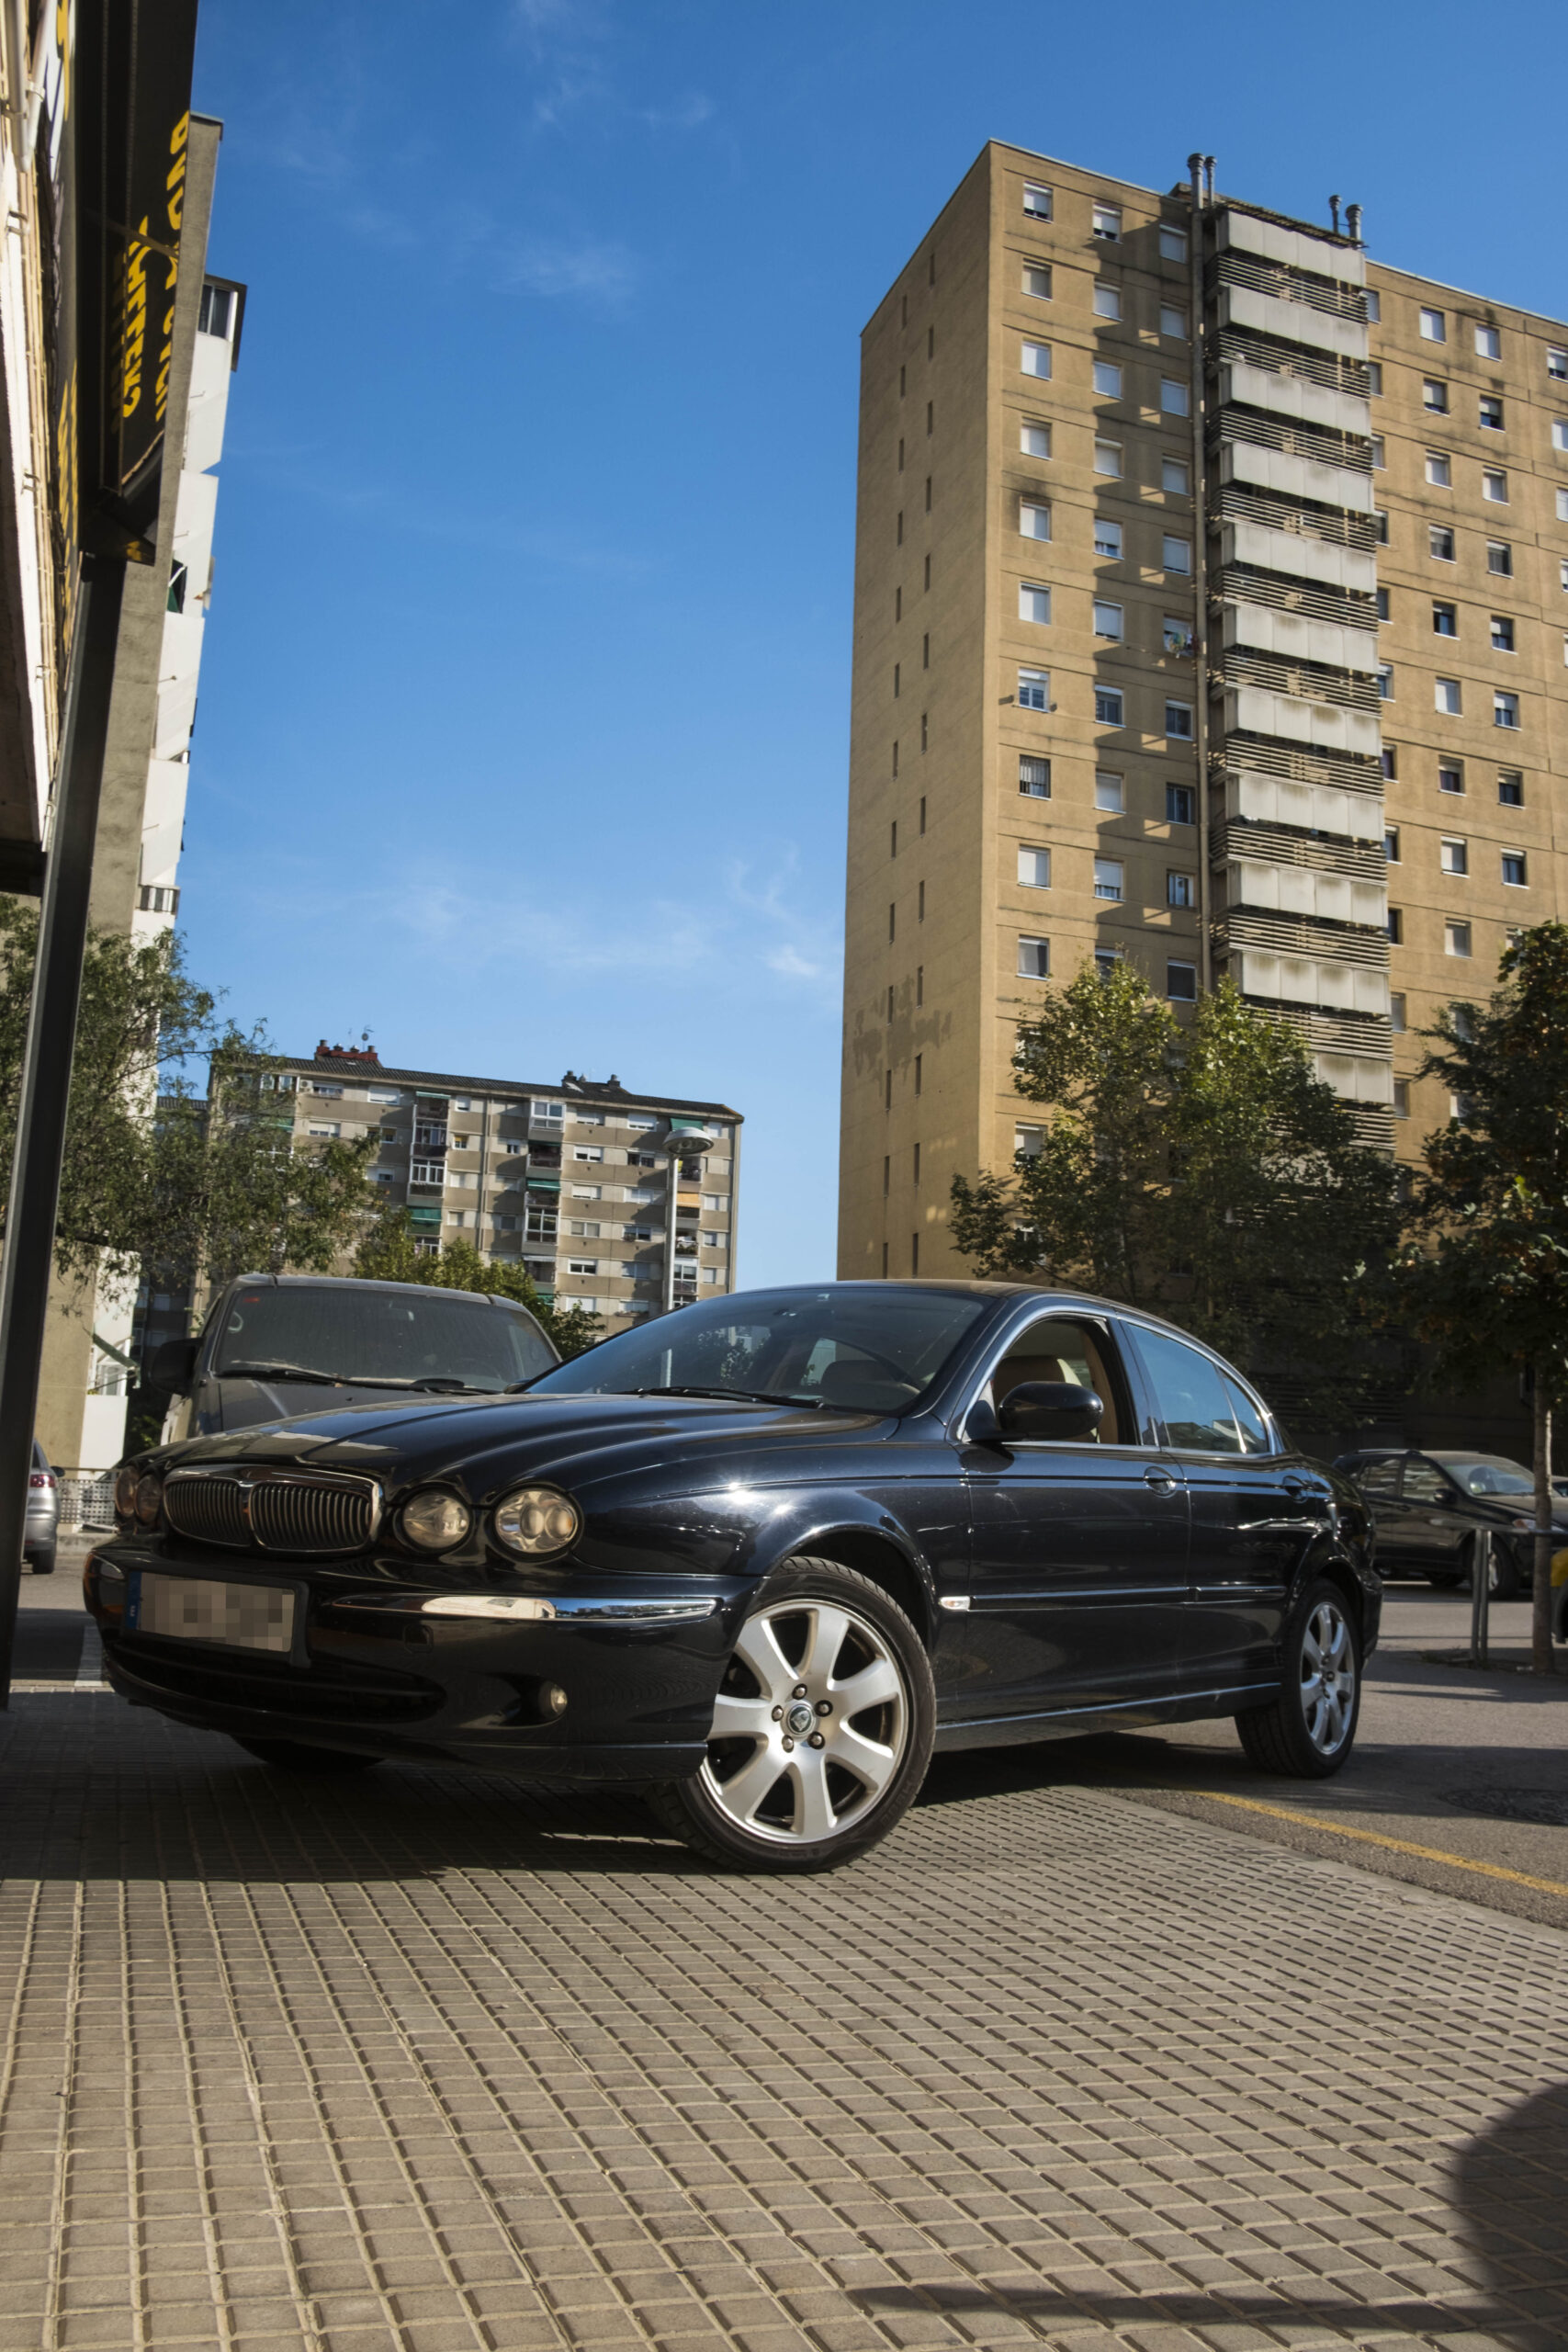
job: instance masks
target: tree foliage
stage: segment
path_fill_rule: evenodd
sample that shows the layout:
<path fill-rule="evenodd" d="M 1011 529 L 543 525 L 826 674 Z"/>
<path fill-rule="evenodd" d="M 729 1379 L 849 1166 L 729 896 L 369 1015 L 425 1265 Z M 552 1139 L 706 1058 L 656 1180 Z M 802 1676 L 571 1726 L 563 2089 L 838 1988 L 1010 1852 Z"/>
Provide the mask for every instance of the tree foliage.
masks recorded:
<path fill-rule="evenodd" d="M 1536 1558 L 1535 1663 L 1550 1671 L 1550 1415 L 1568 1392 L 1568 926 L 1551 922 L 1533 928 L 1500 959 L 1499 985 L 1485 1005 L 1465 1002 L 1450 1006 L 1432 1031 L 1420 1075 L 1442 1080 L 1459 1114 L 1427 1138 L 1401 1266 L 1404 1303 L 1420 1335 L 1434 1347 L 1436 1371 L 1465 1383 L 1502 1369 L 1529 1374 L 1535 1398 Z"/>
<path fill-rule="evenodd" d="M 1394 1170 L 1383 1154 L 1358 1140 L 1348 1106 L 1317 1077 L 1296 1033 L 1250 1009 L 1228 982 L 1202 1000 L 1187 1029 L 1129 967 L 1119 963 L 1106 976 L 1088 966 L 1019 1031 L 1013 1083 L 1043 1114 L 1037 1153 L 1018 1155 L 1012 1173 L 953 1179 L 952 1228 L 955 1246 L 984 1274 L 1059 1282 L 1168 1314 L 1262 1380 L 1288 1367 L 1294 1400 L 1314 1419 L 1351 1414 L 1371 1379 L 1387 1374 L 1367 1344 L 1383 1303 L 1397 1229 Z"/>
<path fill-rule="evenodd" d="M 559 1308 L 543 1299 L 524 1268 L 514 1261 L 486 1261 L 472 1244 L 460 1240 L 447 1242 L 438 1252 L 420 1251 L 407 1209 L 389 1203 L 378 1211 L 366 1231 L 354 1261 L 355 1273 L 366 1278 L 407 1282 L 487 1294 L 517 1300 L 534 1314 L 564 1359 L 582 1353 L 603 1335 L 603 1318 L 582 1307 Z"/>

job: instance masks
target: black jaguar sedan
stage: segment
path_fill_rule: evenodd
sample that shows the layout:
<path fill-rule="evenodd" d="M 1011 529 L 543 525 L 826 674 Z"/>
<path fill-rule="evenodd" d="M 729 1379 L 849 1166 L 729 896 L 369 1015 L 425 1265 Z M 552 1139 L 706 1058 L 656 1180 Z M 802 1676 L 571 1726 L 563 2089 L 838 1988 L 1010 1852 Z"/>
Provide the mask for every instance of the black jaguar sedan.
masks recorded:
<path fill-rule="evenodd" d="M 1349 1756 L 1381 1602 L 1367 1510 L 1355 1488 L 1295 1452 L 1257 1394 L 1226 1364 L 1166 1323 L 1082 1295 L 1000 1283 L 831 1283 L 723 1296 L 649 1322 L 502 1396 L 345 1408 L 161 1448 L 123 1466 L 116 1485 L 118 1533 L 88 1558 L 85 1585 L 116 1690 L 181 1721 L 222 1730 L 272 1766 L 320 1771 L 398 1757 L 457 1760 L 545 1780 L 640 1784 L 669 1827 L 716 1860 L 798 1871 L 844 1860 L 888 1831 L 917 1795 L 931 1751 L 1230 1714 L 1255 1765 L 1298 1777 L 1333 1773 Z"/>

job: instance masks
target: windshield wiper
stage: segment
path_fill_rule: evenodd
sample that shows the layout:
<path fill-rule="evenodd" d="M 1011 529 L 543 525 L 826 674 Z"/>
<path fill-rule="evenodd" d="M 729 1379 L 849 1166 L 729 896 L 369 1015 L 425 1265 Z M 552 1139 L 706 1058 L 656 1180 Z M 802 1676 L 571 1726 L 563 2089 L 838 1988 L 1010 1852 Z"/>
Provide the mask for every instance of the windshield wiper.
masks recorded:
<path fill-rule="evenodd" d="M 761 1402 L 773 1405 L 822 1409 L 825 1400 L 819 1397 L 796 1396 L 776 1392 L 750 1391 L 730 1387 L 687 1385 L 640 1387 L 630 1393 L 641 1396 L 671 1396 Z"/>
<path fill-rule="evenodd" d="M 216 1377 L 237 1375 L 284 1379 L 335 1385 L 344 1385 L 342 1376 L 327 1374 L 319 1370 L 279 1362 L 241 1362 L 225 1363 L 217 1367 Z"/>

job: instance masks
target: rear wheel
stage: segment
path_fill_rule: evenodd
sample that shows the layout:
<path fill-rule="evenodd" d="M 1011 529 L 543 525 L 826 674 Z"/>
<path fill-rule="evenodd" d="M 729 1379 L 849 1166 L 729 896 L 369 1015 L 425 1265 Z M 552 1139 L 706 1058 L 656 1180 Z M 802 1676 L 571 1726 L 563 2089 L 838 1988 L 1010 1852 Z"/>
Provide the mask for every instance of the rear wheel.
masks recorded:
<path fill-rule="evenodd" d="M 1528 1580 L 1520 1573 L 1517 1557 L 1512 1545 L 1494 1537 L 1490 1544 L 1489 1589 L 1492 1600 L 1506 1600 L 1517 1597 L 1526 1586 Z M 1483 1538 L 1475 1535 L 1470 1539 L 1472 1564 Z"/>
<path fill-rule="evenodd" d="M 1343 1593 L 1325 1578 L 1314 1583 L 1303 1598 L 1285 1636 L 1281 1693 L 1271 1706 L 1236 1716 L 1237 1733 L 1249 1761 L 1259 1770 L 1288 1777 L 1320 1778 L 1337 1772 L 1351 1753 L 1357 1726 L 1360 1691 L 1360 1654 L 1357 1632 Z"/>
<path fill-rule="evenodd" d="M 41 1550 L 31 1556 L 29 1565 L 33 1574 L 42 1576 L 52 1575 L 56 1570 L 57 1554 L 56 1546 L 52 1544 L 46 1550 Z"/>
<path fill-rule="evenodd" d="M 235 1743 L 248 1754 L 276 1769 L 301 1774 L 332 1774 L 354 1772 L 373 1766 L 381 1760 L 376 1757 L 285 1740 L 252 1740 L 241 1738 Z"/>
<path fill-rule="evenodd" d="M 716 1699 L 705 1760 L 692 1779 L 649 1792 L 649 1802 L 664 1826 L 707 1858 L 730 1866 L 783 1872 L 833 1867 L 866 1850 L 896 1825 L 919 1792 L 930 1757 L 935 1724 L 934 1688 L 928 1657 L 913 1624 L 888 1594 L 863 1576 L 832 1563 L 796 1557 L 766 1578 L 739 1633 Z"/>

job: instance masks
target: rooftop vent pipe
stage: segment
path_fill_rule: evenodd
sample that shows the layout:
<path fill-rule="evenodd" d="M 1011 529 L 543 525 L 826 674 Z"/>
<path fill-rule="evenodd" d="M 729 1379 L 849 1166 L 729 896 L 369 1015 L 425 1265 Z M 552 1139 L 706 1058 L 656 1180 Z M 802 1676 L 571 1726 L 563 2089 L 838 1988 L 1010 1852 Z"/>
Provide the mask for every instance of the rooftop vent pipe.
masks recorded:
<path fill-rule="evenodd" d="M 1340 213 L 1341 198 L 1338 194 L 1332 194 L 1329 198 L 1333 233 L 1337 236 L 1340 232 Z"/>
<path fill-rule="evenodd" d="M 1212 207 L 1215 200 L 1215 159 L 1212 154 L 1203 158 L 1207 179 L 1207 203 Z"/>
<path fill-rule="evenodd" d="M 1351 241 L 1359 244 L 1362 242 L 1361 223 L 1362 218 L 1362 207 L 1358 203 L 1353 203 L 1347 208 L 1347 231 Z"/>

